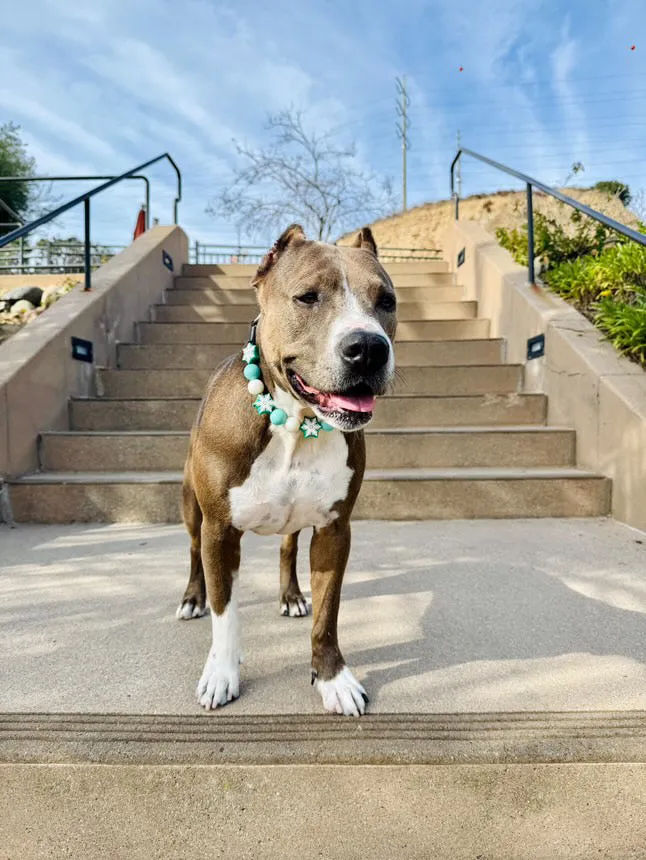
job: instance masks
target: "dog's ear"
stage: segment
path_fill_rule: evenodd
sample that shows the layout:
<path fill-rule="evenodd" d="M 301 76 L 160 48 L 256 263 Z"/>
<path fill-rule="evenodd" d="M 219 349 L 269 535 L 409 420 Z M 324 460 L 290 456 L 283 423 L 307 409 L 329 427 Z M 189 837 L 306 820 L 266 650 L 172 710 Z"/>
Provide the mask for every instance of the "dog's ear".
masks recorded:
<path fill-rule="evenodd" d="M 364 226 L 359 232 L 353 244 L 353 247 L 361 248 L 370 252 L 377 256 L 378 256 L 377 246 L 372 232 L 369 226 Z"/>
<path fill-rule="evenodd" d="M 251 282 L 252 286 L 257 287 L 262 281 L 279 258 L 290 244 L 305 241 L 306 237 L 303 228 L 298 224 L 292 224 L 286 229 L 276 241 L 270 250 L 265 256 Z"/>

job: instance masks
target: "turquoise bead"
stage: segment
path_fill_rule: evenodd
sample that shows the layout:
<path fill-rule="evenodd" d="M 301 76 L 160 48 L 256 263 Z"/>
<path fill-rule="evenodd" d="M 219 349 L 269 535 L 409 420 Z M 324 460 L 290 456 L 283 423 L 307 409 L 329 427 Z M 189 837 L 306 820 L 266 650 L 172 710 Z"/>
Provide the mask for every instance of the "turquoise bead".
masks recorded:
<path fill-rule="evenodd" d="M 257 365 L 253 364 L 248 364 L 243 371 L 244 377 L 249 381 L 259 379 L 261 375 L 261 370 Z"/>
<path fill-rule="evenodd" d="M 282 425 L 286 423 L 288 417 L 285 411 L 279 408 L 274 408 L 270 415 L 270 420 L 273 425 Z"/>
<path fill-rule="evenodd" d="M 333 426 L 325 422 L 320 422 L 322 430 L 328 432 L 329 432 L 335 429 Z"/>

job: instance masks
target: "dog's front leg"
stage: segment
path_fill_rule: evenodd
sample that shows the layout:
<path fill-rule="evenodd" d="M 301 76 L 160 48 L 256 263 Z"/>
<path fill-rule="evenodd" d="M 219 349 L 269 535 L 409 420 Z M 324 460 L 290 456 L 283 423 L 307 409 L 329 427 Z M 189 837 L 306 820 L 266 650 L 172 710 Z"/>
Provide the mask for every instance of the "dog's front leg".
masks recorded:
<path fill-rule="evenodd" d="M 322 697 L 325 710 L 341 714 L 358 716 L 364 713 L 368 699 L 364 689 L 345 664 L 337 640 L 337 623 L 343 577 L 350 549 L 351 535 L 349 522 L 341 522 L 337 520 L 331 525 L 321 529 L 315 529 L 310 549 L 313 620 L 312 637 L 312 682 Z"/>
<path fill-rule="evenodd" d="M 239 687 L 241 649 L 238 598 L 238 577 L 241 533 L 232 527 L 204 518 L 201 530 L 201 549 L 207 592 L 211 613 L 213 640 L 196 692 L 199 703 L 207 709 L 215 709 L 238 697 Z"/>

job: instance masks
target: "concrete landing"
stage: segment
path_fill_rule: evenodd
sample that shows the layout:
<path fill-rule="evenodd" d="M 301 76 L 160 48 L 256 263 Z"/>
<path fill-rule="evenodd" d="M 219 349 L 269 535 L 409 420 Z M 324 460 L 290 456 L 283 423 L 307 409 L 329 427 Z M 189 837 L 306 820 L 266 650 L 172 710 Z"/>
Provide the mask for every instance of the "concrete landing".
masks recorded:
<path fill-rule="evenodd" d="M 371 714 L 411 714 L 518 711 L 619 711 L 646 708 L 646 535 L 607 520 L 520 520 L 500 521 L 409 523 L 362 522 L 354 525 L 354 542 L 341 605 L 340 640 L 346 659 L 368 691 Z M 188 540 L 181 526 L 117 525 L 24 526 L 0 528 L 0 712 L 166 714 L 200 714 L 193 692 L 211 639 L 209 618 L 180 623 L 173 617 L 187 576 Z M 309 683 L 309 638 L 311 619 L 285 619 L 278 615 L 278 540 L 246 535 L 241 572 L 241 606 L 245 654 L 241 699 L 222 710 L 222 715 L 320 714 L 322 702 Z M 301 547 L 301 586 L 308 592 L 306 534 Z"/>

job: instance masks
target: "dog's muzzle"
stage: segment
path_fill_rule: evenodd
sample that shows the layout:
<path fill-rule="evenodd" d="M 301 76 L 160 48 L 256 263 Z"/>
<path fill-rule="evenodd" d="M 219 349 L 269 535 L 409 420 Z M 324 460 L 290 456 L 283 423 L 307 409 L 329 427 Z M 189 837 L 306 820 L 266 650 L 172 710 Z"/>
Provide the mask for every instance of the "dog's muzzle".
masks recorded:
<path fill-rule="evenodd" d="M 390 342 L 382 335 L 377 333 L 358 329 L 350 332 L 343 337 L 339 344 L 339 350 L 342 361 L 346 368 L 349 376 L 355 376 L 365 378 L 370 378 L 384 367 L 388 362 L 390 355 Z"/>

